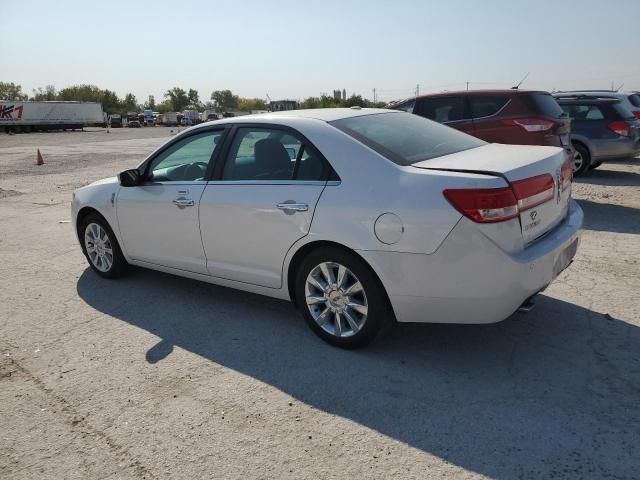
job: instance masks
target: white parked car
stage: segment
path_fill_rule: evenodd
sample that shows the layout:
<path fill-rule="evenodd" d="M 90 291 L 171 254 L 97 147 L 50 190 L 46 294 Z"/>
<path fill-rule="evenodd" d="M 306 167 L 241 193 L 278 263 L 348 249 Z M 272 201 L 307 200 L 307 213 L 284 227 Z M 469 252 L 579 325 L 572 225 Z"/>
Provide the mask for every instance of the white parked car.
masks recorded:
<path fill-rule="evenodd" d="M 406 112 L 358 108 L 293 111 L 221 120 L 190 128 L 158 148 L 136 168 L 76 190 L 72 204 L 73 225 L 92 270 L 106 278 L 120 277 L 131 264 L 292 301 L 299 307 L 313 331 L 332 344 L 350 349 L 370 342 L 383 327 L 393 322 L 488 323 L 504 320 L 545 287 L 570 263 L 576 252 L 584 214 L 571 197 L 571 164 L 562 148 L 489 144 L 456 130 Z"/>

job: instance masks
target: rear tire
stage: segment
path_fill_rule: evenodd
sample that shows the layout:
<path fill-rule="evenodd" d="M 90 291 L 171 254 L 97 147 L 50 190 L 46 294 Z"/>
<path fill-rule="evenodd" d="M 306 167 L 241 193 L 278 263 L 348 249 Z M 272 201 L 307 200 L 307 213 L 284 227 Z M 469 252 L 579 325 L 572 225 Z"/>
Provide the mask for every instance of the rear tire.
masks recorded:
<path fill-rule="evenodd" d="M 590 165 L 589 169 L 592 170 L 597 168 L 601 166 L 603 162 L 599 161 L 601 162 L 596 162 Z"/>
<path fill-rule="evenodd" d="M 574 141 L 573 146 L 574 150 L 573 169 L 573 176 L 578 177 L 582 175 L 589 169 L 591 157 L 589 150 L 583 145 Z"/>
<path fill-rule="evenodd" d="M 337 248 L 323 247 L 311 252 L 302 262 L 297 272 L 295 284 L 297 304 L 312 331 L 329 344 L 346 349 L 360 348 L 370 343 L 382 331 L 392 324 L 393 314 L 385 291 L 379 279 L 367 264 L 359 256 Z"/>
<path fill-rule="evenodd" d="M 105 219 L 95 212 L 87 215 L 81 220 L 78 231 L 83 252 L 91 268 L 101 277 L 110 279 L 122 277 L 129 272 L 130 267 L 123 255 L 114 233 Z"/>

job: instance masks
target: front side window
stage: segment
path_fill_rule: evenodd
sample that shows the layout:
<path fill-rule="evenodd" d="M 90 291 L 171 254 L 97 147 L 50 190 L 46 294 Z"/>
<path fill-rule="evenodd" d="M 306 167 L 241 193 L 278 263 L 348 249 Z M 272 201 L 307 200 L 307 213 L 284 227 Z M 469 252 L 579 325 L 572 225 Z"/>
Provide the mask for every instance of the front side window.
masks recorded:
<path fill-rule="evenodd" d="M 292 134 L 281 130 L 265 128 L 239 128 L 236 133 L 223 169 L 221 181 L 275 181 L 298 180 L 322 180 L 325 176 L 324 163 L 320 157 L 314 153 L 314 149 L 307 145 L 300 139 Z"/>
<path fill-rule="evenodd" d="M 173 144 L 159 154 L 152 162 L 148 171 L 147 180 L 152 182 L 204 181 L 207 169 L 216 148 L 221 142 L 223 130 L 204 132 L 187 137 Z"/>
<path fill-rule="evenodd" d="M 440 123 L 443 123 L 465 119 L 464 98 L 461 96 L 450 97 L 440 97 L 424 98 L 419 100 L 416 105 L 415 113 Z"/>
<path fill-rule="evenodd" d="M 337 120 L 329 123 L 395 163 L 406 166 L 426 160 L 486 145 L 486 142 L 454 129 L 415 115 L 397 112 L 365 115 Z"/>

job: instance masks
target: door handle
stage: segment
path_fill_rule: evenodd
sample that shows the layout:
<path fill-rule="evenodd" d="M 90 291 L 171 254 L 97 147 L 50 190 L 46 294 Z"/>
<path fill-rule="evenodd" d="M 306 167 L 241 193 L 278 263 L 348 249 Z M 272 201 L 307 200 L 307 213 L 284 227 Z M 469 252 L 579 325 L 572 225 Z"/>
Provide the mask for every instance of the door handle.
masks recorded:
<path fill-rule="evenodd" d="M 194 206 L 194 200 L 191 199 L 179 198 L 174 200 L 171 202 L 179 207 Z"/>
<path fill-rule="evenodd" d="M 308 204 L 300 203 L 279 203 L 275 206 L 279 209 L 286 211 L 297 211 L 301 212 L 308 211 Z"/>

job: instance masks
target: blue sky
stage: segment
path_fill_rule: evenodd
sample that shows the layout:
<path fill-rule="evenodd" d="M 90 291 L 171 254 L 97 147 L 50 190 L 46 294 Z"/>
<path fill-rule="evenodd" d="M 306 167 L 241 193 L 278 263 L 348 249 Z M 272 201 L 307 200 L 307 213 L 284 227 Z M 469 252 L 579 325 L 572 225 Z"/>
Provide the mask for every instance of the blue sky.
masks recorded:
<path fill-rule="evenodd" d="M 298 1 L 289 0 L 177 1 L 60 1 L 0 0 L 0 80 L 20 83 L 25 91 L 52 83 L 58 88 L 73 84 L 90 83 L 116 91 L 120 96 L 132 91 L 143 102 L 150 93 L 161 99 L 164 92 L 174 86 L 199 89 L 201 98 L 208 98 L 212 90 L 229 89 L 242 96 L 298 99 L 339 88 L 371 98 L 374 86 L 380 99 L 385 100 L 411 96 L 418 83 L 422 92 L 464 89 L 468 80 L 471 88 L 509 87 L 531 72 L 523 88 L 555 89 L 600 88 L 624 83 L 623 89 L 640 89 L 640 0 L 597 1 L 539 0 L 532 2 L 492 0 Z"/>

